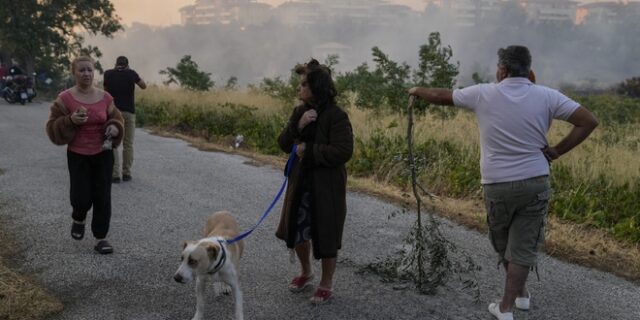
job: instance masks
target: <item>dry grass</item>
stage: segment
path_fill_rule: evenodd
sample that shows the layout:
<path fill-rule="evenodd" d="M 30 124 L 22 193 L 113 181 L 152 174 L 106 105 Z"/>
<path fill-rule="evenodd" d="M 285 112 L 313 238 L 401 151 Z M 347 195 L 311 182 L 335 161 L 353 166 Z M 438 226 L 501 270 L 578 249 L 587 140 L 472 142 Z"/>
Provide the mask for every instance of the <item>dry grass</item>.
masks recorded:
<path fill-rule="evenodd" d="M 169 87 L 159 87 L 154 85 L 145 90 L 136 93 L 138 99 L 144 99 L 148 101 L 156 102 L 169 103 L 174 106 L 178 107 L 186 105 L 191 106 L 213 106 L 226 103 L 230 103 L 255 107 L 259 115 L 271 114 L 282 110 L 281 103 L 274 99 L 264 94 L 256 92 L 249 92 L 245 90 L 219 90 L 207 92 L 199 92 L 168 88 Z"/>
<path fill-rule="evenodd" d="M 634 181 L 640 174 L 640 149 L 629 148 L 624 143 L 606 144 L 600 142 L 604 134 L 604 128 L 598 128 L 586 141 L 557 161 L 568 166 L 572 174 L 587 181 L 594 180 L 603 175 L 614 185 L 622 185 Z M 415 118 L 414 142 L 418 144 L 428 139 L 434 139 L 440 141 L 450 141 L 470 150 L 479 150 L 479 135 L 474 115 L 468 112 L 461 111 L 451 120 L 443 121 L 428 115 Z M 376 117 L 372 117 L 370 112 L 352 108 L 348 110 L 354 129 L 354 134 L 365 140 L 377 129 L 383 129 L 390 134 L 406 136 L 406 118 L 396 115 L 387 115 Z M 571 126 L 565 122 L 555 121 L 548 135 L 550 145 L 558 143 L 569 131 Z M 637 139 L 637 132 L 640 132 L 640 125 L 635 124 L 613 129 L 617 131 L 616 136 Z"/>
<path fill-rule="evenodd" d="M 622 185 L 629 182 L 632 187 L 633 182 L 640 174 L 640 161 L 636 161 L 640 156 L 640 149 L 635 149 L 627 147 L 624 143 L 606 144 L 601 142 L 607 129 L 616 131 L 616 137 L 636 138 L 639 131 L 640 133 L 640 125 L 636 124 L 632 124 L 624 127 L 608 128 L 597 128 L 590 137 L 579 146 L 567 154 L 562 156 L 558 161 L 568 166 L 574 176 L 581 177 L 586 181 L 595 180 L 600 176 L 604 176 L 614 185 Z M 555 122 L 549 134 L 549 139 L 551 144 L 557 143 L 568 133 L 571 128 L 569 124 L 562 122 Z"/>
<path fill-rule="evenodd" d="M 414 142 L 418 144 L 428 139 L 433 139 L 441 141 L 449 141 L 471 148 L 478 148 L 478 133 L 477 126 L 473 114 L 466 112 L 459 112 L 453 119 L 444 121 L 434 118 L 432 115 L 414 116 Z M 355 108 L 349 108 L 348 113 L 353 126 L 354 135 L 366 140 L 376 129 L 385 129 L 390 134 L 406 136 L 407 124 L 407 118 L 396 114 L 386 115 L 372 116 L 371 112 Z"/>
<path fill-rule="evenodd" d="M 0 319 L 7 320 L 35 320 L 44 319 L 49 315 L 61 312 L 63 308 L 62 304 L 57 299 L 25 277 L 11 270 L 0 263 Z"/>
<path fill-rule="evenodd" d="M 605 128 L 600 127 L 583 144 L 558 160 L 570 167 L 573 174 L 588 181 L 603 175 L 614 185 L 621 185 L 631 181 L 640 175 L 640 161 L 636 161 L 640 156 L 640 149 L 628 148 L 624 143 L 606 144 L 599 142 L 605 133 Z M 188 105 L 213 106 L 227 102 L 255 107 L 260 116 L 284 111 L 281 102 L 262 93 L 244 90 L 223 90 L 207 92 L 196 92 L 153 86 L 148 89 L 140 92 L 140 98 L 158 102 L 168 102 L 175 106 Z M 415 143 L 419 144 L 428 139 L 453 142 L 471 150 L 479 150 L 478 132 L 474 114 L 460 110 L 453 119 L 444 121 L 430 115 L 420 116 L 415 119 Z M 406 135 L 406 118 L 395 114 L 373 116 L 372 112 L 351 107 L 348 111 L 353 126 L 354 134 L 364 140 L 368 139 L 374 131 L 382 129 L 391 134 Z M 558 143 L 568 132 L 571 126 L 557 120 L 548 134 L 550 144 Z M 640 126 L 636 124 L 614 129 L 619 137 L 629 137 L 636 139 Z M 289 109 L 293 106 L 284 106 Z"/>
<path fill-rule="evenodd" d="M 63 308 L 62 303 L 49 293 L 44 290 L 32 280 L 14 271 L 6 264 L 4 259 L 0 258 L 0 319 L 5 320 L 37 320 L 44 319 L 49 315 L 61 312 Z M 12 236 L 3 230 L 0 230 L 0 255 L 3 257 L 16 256 L 15 245 L 11 240 Z M 0 226 L 7 226 L 6 221 L 1 221 Z"/>

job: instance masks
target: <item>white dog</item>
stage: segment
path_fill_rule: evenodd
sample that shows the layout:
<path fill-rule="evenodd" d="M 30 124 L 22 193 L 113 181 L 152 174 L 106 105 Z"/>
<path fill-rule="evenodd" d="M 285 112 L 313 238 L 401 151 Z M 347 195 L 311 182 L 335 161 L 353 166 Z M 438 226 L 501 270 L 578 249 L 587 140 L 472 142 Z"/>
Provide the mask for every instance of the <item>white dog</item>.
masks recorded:
<path fill-rule="evenodd" d="M 221 211 L 213 214 L 207 221 L 205 232 L 206 237 L 197 241 L 185 241 L 181 257 L 182 261 L 174 276 L 175 281 L 182 283 L 187 283 L 196 278 L 196 312 L 192 320 L 202 320 L 204 312 L 204 289 L 206 276 L 212 276 L 215 282 L 222 282 L 214 287 L 216 296 L 221 293 L 228 294 L 232 291 L 235 302 L 235 309 L 236 319 L 243 320 L 243 300 L 236 269 L 243 251 L 243 244 L 241 240 L 232 244 L 227 244 L 226 240 L 234 237 L 239 234 L 237 223 L 234 217 L 229 212 Z"/>

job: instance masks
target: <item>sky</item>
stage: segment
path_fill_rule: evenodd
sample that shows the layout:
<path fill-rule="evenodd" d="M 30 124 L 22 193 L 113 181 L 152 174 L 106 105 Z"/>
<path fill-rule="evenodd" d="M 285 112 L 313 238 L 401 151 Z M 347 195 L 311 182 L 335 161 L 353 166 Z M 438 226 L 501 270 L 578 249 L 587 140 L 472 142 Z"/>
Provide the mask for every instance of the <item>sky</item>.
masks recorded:
<path fill-rule="evenodd" d="M 126 25 L 136 22 L 157 26 L 164 26 L 180 23 L 180 15 L 178 10 L 185 6 L 194 4 L 196 0 L 138 0 L 134 1 L 130 0 L 111 0 L 115 7 L 117 15 L 122 18 L 122 23 Z M 425 2 L 421 0 L 392 0 L 391 3 L 408 5 L 416 10 L 421 10 L 425 7 Z M 276 6 L 287 0 L 259 0 L 259 2 L 267 3 L 271 5 Z"/>
<path fill-rule="evenodd" d="M 178 10 L 185 6 L 194 4 L 196 0 L 138 0 L 134 1 L 130 0 L 112 0 L 117 12 L 118 16 L 122 18 L 122 24 L 129 25 L 133 22 L 138 22 L 150 25 L 159 26 L 165 26 L 175 24 L 180 24 L 180 15 Z M 423 0 L 389 0 L 390 3 L 402 4 L 409 6 L 415 10 L 423 11 L 426 2 Z M 288 0 L 258 0 L 261 2 L 276 6 Z M 600 0 L 578 0 L 583 3 L 592 2 L 597 2 Z"/>

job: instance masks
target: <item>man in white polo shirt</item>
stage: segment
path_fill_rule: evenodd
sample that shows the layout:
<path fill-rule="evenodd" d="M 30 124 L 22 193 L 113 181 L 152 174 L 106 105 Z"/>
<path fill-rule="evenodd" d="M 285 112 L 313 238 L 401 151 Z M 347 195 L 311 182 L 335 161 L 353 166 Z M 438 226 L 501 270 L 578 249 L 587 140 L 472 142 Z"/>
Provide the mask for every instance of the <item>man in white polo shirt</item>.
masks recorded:
<path fill-rule="evenodd" d="M 548 179 L 550 163 L 585 140 L 599 123 L 592 113 L 556 90 L 534 84 L 535 79 L 531 67 L 531 55 L 525 46 L 510 46 L 498 50 L 497 83 L 481 84 L 451 91 L 447 89 L 414 87 L 409 90 L 409 94 L 435 104 L 459 106 L 475 113 L 480 131 L 481 158 L 480 163 L 490 240 L 506 269 L 506 281 L 504 294 L 501 301 L 489 304 L 489 310 L 498 320 L 513 320 L 513 307 L 527 311 L 530 306 L 530 294 L 525 285 L 530 268 L 536 266 L 538 249 L 544 241 L 544 226 L 552 190 Z M 570 133 L 554 146 L 548 146 L 546 136 L 553 119 L 564 120 L 574 125 Z"/>

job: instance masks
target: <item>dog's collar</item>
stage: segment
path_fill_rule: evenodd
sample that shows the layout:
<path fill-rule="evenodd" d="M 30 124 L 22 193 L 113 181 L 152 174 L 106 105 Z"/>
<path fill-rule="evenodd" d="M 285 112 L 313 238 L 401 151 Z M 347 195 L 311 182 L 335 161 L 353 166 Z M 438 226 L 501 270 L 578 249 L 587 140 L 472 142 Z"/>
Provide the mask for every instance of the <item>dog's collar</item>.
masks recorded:
<path fill-rule="evenodd" d="M 225 247 L 223 243 L 225 239 L 217 239 L 215 240 L 219 243 L 221 250 L 221 256 L 219 260 L 218 258 L 218 263 L 207 271 L 208 274 L 213 274 L 217 272 L 221 269 L 224 264 L 226 260 L 226 252 Z"/>

